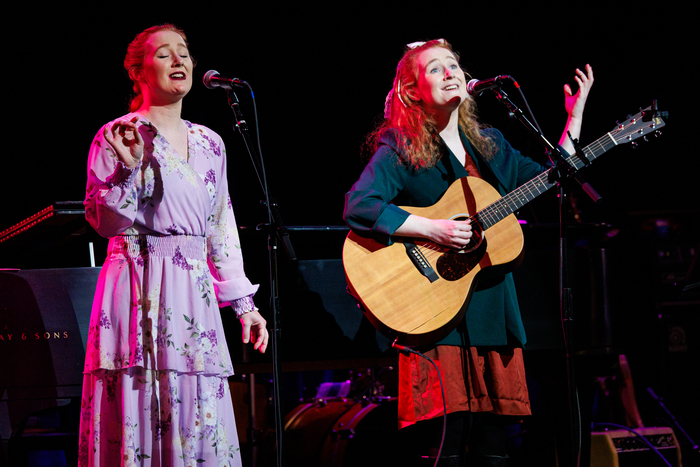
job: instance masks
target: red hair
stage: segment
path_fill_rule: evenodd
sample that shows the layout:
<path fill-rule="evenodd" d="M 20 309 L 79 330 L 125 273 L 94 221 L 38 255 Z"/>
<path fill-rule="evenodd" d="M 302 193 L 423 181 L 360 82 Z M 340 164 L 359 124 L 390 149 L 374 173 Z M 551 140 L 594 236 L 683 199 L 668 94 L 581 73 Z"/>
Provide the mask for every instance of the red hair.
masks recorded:
<path fill-rule="evenodd" d="M 392 89 L 387 97 L 385 112 L 385 120 L 369 135 L 368 139 L 373 150 L 378 148 L 380 137 L 390 130 L 398 134 L 397 140 L 398 148 L 412 166 L 417 169 L 432 167 L 442 155 L 443 146 L 433 119 L 423 106 L 415 89 L 418 82 L 418 69 L 417 58 L 420 53 L 432 47 L 442 47 L 449 50 L 459 62 L 459 56 L 448 42 L 443 40 L 433 40 L 413 48 L 407 48 L 398 64 Z M 459 108 L 459 125 L 466 135 L 471 144 L 487 158 L 494 153 L 494 143 L 480 132 L 481 126 L 476 119 L 476 105 L 471 97 L 467 96 Z"/>
<path fill-rule="evenodd" d="M 151 27 L 139 33 L 129 45 L 124 62 L 124 66 L 127 71 L 129 76 L 133 83 L 133 88 L 134 94 L 129 105 L 129 110 L 132 112 L 138 110 L 143 103 L 143 97 L 138 79 L 141 71 L 146 52 L 145 47 L 146 43 L 152 34 L 165 30 L 174 32 L 180 35 L 183 39 L 186 45 L 188 45 L 186 36 L 184 31 L 171 24 L 164 24 Z"/>

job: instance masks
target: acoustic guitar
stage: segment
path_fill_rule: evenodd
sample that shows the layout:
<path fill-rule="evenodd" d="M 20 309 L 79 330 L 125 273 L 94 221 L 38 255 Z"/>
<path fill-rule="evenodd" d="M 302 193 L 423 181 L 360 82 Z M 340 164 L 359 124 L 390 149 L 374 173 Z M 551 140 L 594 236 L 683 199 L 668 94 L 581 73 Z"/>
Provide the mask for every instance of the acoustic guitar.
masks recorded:
<path fill-rule="evenodd" d="M 343 261 L 349 291 L 356 299 L 371 323 L 383 334 L 406 345 L 422 345 L 436 342 L 452 331 L 462 318 L 478 280 L 486 275 L 504 274 L 516 267 L 523 255 L 524 237 L 514 212 L 557 184 L 550 178 L 550 169 L 503 197 L 488 183 L 476 177 L 464 177 L 454 182 L 437 203 L 429 207 L 400 207 L 410 213 L 433 219 L 471 219 L 473 234 L 469 249 L 457 251 L 424 239 L 395 237 L 393 245 L 387 246 L 351 231 L 344 242 Z M 650 106 L 627 120 L 611 131 L 567 159 L 574 168 L 579 169 L 617 145 L 627 143 L 654 133 L 665 125 L 662 114 Z"/>

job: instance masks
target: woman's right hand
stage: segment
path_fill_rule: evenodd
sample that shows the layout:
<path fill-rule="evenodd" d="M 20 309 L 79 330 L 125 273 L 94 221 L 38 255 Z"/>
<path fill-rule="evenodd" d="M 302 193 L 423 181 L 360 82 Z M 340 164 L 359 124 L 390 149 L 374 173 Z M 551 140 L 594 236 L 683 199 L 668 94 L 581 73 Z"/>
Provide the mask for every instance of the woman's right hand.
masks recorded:
<path fill-rule="evenodd" d="M 266 327 L 266 321 L 257 310 L 251 312 L 245 313 L 239 317 L 243 329 L 242 340 L 245 344 L 252 342 L 254 345 L 254 349 L 264 353 L 268 345 L 269 336 L 269 332 Z"/>
<path fill-rule="evenodd" d="M 461 249 L 466 247 L 469 243 L 472 236 L 472 230 L 471 221 L 458 221 L 446 219 L 431 219 L 411 214 L 406 220 L 394 233 L 394 235 L 426 238 L 434 242 L 453 249 Z"/>
<path fill-rule="evenodd" d="M 144 142 L 138 130 L 137 122 L 140 117 L 136 116 L 131 119 L 119 119 L 112 123 L 111 127 L 105 127 L 104 136 L 107 141 L 112 147 L 120 160 L 130 169 L 136 168 L 139 164 L 143 155 Z"/>
<path fill-rule="evenodd" d="M 439 244 L 456 249 L 461 249 L 467 246 L 472 236 L 472 229 L 470 221 L 458 221 L 443 219 L 432 219 L 433 228 L 430 239 Z"/>

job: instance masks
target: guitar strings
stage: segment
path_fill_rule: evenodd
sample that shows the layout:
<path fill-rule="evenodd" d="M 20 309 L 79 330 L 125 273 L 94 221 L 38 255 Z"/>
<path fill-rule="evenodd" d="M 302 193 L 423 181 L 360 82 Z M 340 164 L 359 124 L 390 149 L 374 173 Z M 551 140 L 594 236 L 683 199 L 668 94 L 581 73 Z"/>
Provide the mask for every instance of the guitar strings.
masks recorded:
<path fill-rule="evenodd" d="M 549 177 L 552 170 L 551 168 L 476 213 L 473 217 L 481 226 L 483 232 L 538 196 L 552 188 L 555 184 L 549 182 Z M 617 138 L 619 134 L 624 132 L 629 133 L 628 125 L 622 124 L 599 138 L 582 149 L 585 157 L 591 162 L 601 155 L 616 146 L 625 136 Z M 445 252 L 444 247 L 433 242 L 421 242 L 422 245 L 416 244 L 420 251 L 430 251 Z M 585 162 L 581 160 L 575 155 L 571 155 L 566 161 L 577 170 L 585 166 Z M 639 119 L 642 115 L 636 115 L 633 121 Z"/>
<path fill-rule="evenodd" d="M 475 217 L 479 220 L 484 230 L 494 225 L 555 185 L 548 181 L 551 169 L 549 169 L 490 205 L 479 211 Z M 591 161 L 595 159 L 616 145 L 615 138 L 611 143 L 607 138 L 611 134 L 606 134 L 584 148 L 583 149 L 584 155 Z M 567 161 L 578 170 L 585 165 L 583 161 L 579 160 L 575 155 L 568 157 Z M 621 129 L 616 129 L 609 133 L 619 133 Z"/>

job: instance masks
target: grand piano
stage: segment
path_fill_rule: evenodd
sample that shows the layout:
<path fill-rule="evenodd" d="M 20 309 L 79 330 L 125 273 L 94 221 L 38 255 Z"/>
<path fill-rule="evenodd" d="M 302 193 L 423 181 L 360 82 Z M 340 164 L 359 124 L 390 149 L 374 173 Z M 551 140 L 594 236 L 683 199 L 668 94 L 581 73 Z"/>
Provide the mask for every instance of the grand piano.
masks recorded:
<path fill-rule="evenodd" d="M 98 242 L 104 251 L 103 240 L 91 233 L 80 202 L 58 202 L 0 233 L 0 371 L 0 465 L 76 465 L 82 375 L 91 304 L 100 268 L 90 267 L 91 243 Z"/>

